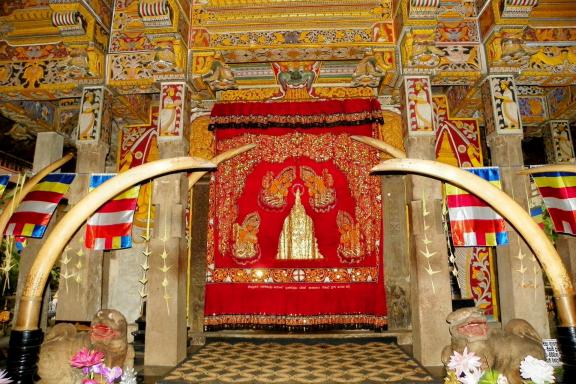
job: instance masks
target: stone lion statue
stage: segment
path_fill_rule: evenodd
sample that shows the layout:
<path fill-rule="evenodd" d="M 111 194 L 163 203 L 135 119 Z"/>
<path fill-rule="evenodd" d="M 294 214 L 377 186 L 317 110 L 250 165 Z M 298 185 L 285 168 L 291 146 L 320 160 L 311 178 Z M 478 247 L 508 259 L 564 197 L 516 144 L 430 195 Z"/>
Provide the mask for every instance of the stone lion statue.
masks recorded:
<path fill-rule="evenodd" d="M 46 338 L 41 347 L 38 366 L 38 373 L 41 378 L 40 384 L 75 384 L 81 376 L 81 370 L 70 366 L 70 360 L 81 348 L 85 347 L 103 352 L 105 357 L 104 363 L 109 367 L 118 366 L 122 368 L 133 365 L 134 352 L 127 342 L 127 323 L 125 318 L 119 311 L 111 309 L 104 309 L 97 312 L 92 320 L 89 332 L 78 332 L 75 326 L 69 323 L 61 323 L 56 325 L 46 334 Z"/>
<path fill-rule="evenodd" d="M 506 376 L 510 384 L 522 384 L 519 368 L 521 362 L 528 354 L 540 360 L 545 360 L 545 355 L 541 339 L 537 332 L 527 321 L 520 319 L 511 319 L 503 329 L 493 329 L 489 331 L 485 315 L 480 308 L 460 308 L 447 316 L 451 337 L 451 345 L 446 346 L 442 353 L 442 360 L 445 366 L 449 363 L 450 357 L 454 351 L 462 353 L 466 347 L 480 357 L 482 362 L 482 369 L 494 369 Z"/>

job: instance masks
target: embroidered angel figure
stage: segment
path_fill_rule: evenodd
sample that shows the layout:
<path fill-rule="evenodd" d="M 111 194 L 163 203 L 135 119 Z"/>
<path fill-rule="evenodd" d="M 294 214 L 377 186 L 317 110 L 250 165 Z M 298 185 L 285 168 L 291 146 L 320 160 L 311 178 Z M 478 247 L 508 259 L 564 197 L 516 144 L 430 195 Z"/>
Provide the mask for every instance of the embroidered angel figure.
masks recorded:
<path fill-rule="evenodd" d="M 300 175 L 305 184 L 308 189 L 309 199 L 310 206 L 317 212 L 327 212 L 335 206 L 336 200 L 336 192 L 334 186 L 334 181 L 332 176 L 325 167 L 323 170 L 321 175 L 317 175 L 313 169 L 309 167 L 303 166 L 300 169 Z"/>

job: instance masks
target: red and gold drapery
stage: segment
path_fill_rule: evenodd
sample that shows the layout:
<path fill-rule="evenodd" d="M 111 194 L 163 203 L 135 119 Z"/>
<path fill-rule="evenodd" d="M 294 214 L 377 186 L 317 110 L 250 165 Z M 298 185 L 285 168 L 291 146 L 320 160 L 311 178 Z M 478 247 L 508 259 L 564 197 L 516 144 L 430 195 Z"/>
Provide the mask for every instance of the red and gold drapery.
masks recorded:
<path fill-rule="evenodd" d="M 375 124 L 382 122 L 379 103 L 371 98 L 358 100 L 257 103 L 228 103 L 215 105 L 211 118 L 211 129 L 215 130 L 218 153 L 249 143 L 257 144 L 256 148 L 220 165 L 211 182 L 208 242 L 205 323 L 207 329 L 238 328 L 297 329 L 365 327 L 382 328 L 387 323 L 381 249 L 382 227 L 379 178 L 368 173 L 378 161 L 377 152 L 350 139 L 351 134 L 372 136 Z M 286 239 L 292 236 L 305 236 L 313 240 L 291 243 Z M 308 247 L 305 251 L 297 252 L 293 248 Z"/>

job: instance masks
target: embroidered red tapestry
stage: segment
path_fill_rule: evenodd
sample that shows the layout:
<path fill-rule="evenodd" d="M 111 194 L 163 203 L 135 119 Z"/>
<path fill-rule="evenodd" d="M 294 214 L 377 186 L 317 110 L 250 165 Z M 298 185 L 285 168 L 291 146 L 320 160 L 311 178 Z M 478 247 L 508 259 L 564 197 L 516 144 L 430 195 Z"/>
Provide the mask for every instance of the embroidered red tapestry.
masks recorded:
<path fill-rule="evenodd" d="M 362 100 L 259 103 L 237 103 L 217 104 L 212 111 L 211 128 L 215 130 L 218 153 L 250 143 L 258 144 L 256 148 L 220 164 L 211 181 L 205 311 L 206 330 L 248 328 L 290 330 L 349 328 L 383 328 L 386 323 L 386 309 L 381 248 L 382 238 L 382 224 L 379 176 L 370 175 L 370 169 L 379 162 L 377 151 L 349 138 L 352 134 L 372 136 L 375 125 L 381 122 L 380 106 L 376 100 Z"/>

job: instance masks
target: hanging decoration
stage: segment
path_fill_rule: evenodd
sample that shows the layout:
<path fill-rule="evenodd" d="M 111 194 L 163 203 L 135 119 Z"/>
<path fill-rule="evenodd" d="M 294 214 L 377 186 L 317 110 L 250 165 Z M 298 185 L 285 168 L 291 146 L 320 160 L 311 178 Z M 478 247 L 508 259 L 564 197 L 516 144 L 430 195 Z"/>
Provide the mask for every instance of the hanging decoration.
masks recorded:
<path fill-rule="evenodd" d="M 138 185 L 127 190 L 106 203 L 95 213 L 87 220 L 85 245 L 87 249 L 102 250 L 110 250 L 130 248 L 132 245 L 132 223 L 140 186 Z M 116 175 L 114 174 L 92 174 L 90 180 L 90 191 L 96 188 Z"/>
<path fill-rule="evenodd" d="M 545 204 L 554 225 L 554 231 L 574 235 L 576 234 L 576 174 L 564 172 L 545 172 L 543 173 L 536 173 L 532 175 L 533 179 L 536 184 Z"/>
<path fill-rule="evenodd" d="M 508 243 L 508 238 L 504 219 L 499 215 L 482 200 L 466 191 L 445 183 L 445 189 L 451 227 L 452 239 L 455 246 L 490 246 L 503 245 Z M 486 167 L 484 168 L 467 168 L 466 170 L 488 181 L 492 184 L 500 188 L 500 180 L 499 169 L 496 167 Z"/>
<path fill-rule="evenodd" d="M 256 143 L 256 148 L 221 164 L 211 180 L 209 212 L 205 325 L 207 329 L 246 328 L 281 329 L 286 330 L 332 328 L 383 328 L 386 323 L 386 310 L 381 249 L 382 229 L 379 177 L 370 175 L 370 169 L 379 161 L 377 151 L 351 139 L 350 134 L 373 136 L 382 115 L 377 101 L 370 99 L 257 103 L 217 103 L 212 111 L 211 126 L 216 136 L 216 146 L 219 153 L 249 143 Z"/>
<path fill-rule="evenodd" d="M 75 177 L 75 174 L 67 173 L 57 173 L 48 175 L 33 188 L 24 198 L 12 215 L 7 225 L 5 235 L 30 237 L 35 238 L 42 238 L 45 232 L 52 215 L 60 201 L 67 192 L 71 184 Z"/>

